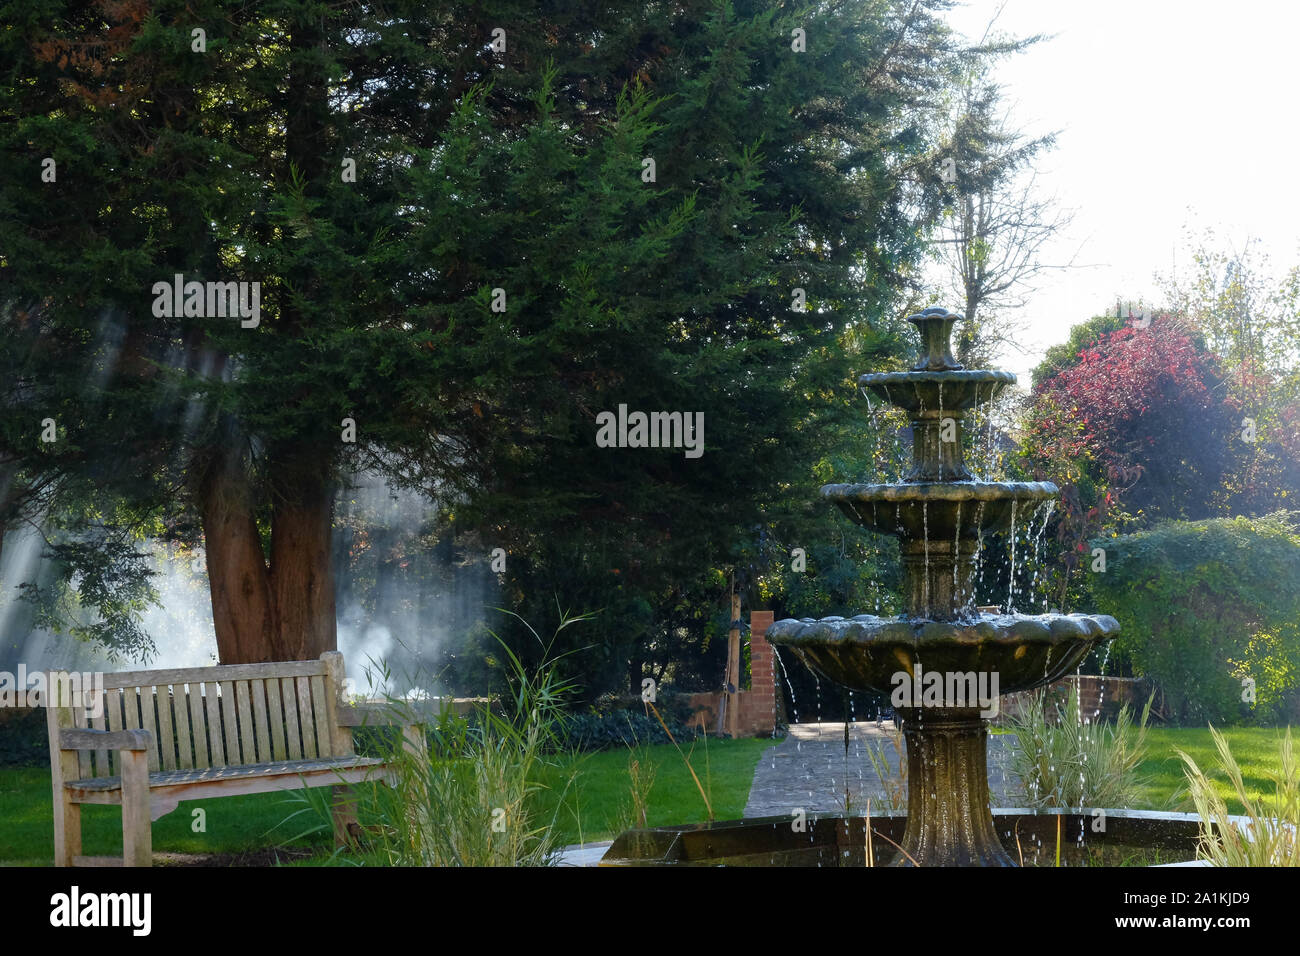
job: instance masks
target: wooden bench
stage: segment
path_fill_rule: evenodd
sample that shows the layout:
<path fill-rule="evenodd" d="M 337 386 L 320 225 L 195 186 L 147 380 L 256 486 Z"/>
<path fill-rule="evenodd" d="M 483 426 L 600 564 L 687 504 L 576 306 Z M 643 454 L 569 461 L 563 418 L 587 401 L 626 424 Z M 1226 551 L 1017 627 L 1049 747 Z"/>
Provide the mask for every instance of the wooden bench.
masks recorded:
<path fill-rule="evenodd" d="M 151 822 L 175 809 L 180 801 L 325 786 L 336 786 L 332 807 L 336 840 L 344 840 L 355 809 L 349 785 L 373 780 L 394 783 L 391 767 L 381 759 L 356 755 L 352 727 L 385 724 L 401 726 L 404 750 L 426 760 L 423 730 L 428 714 L 349 704 L 342 693 L 345 674 L 342 654 L 328 651 L 317 660 L 104 674 L 104 704 L 99 717 L 88 717 L 87 710 L 98 710 L 89 700 L 73 700 L 56 671 L 49 676 L 48 722 L 52 770 L 55 865 L 151 865 Z M 81 804 L 120 804 L 123 818 L 123 859 L 81 857 Z"/>

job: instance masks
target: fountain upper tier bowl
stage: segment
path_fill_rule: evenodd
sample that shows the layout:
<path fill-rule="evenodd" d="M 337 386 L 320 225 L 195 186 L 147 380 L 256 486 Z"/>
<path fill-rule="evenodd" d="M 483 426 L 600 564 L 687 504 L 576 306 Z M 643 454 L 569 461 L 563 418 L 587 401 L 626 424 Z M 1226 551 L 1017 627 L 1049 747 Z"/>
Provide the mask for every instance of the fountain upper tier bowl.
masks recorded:
<path fill-rule="evenodd" d="M 941 621 L 868 615 L 779 621 L 770 626 L 767 639 L 798 656 L 808 666 L 833 682 L 853 689 L 889 694 L 896 685 L 897 673 L 916 674 L 916 665 L 930 672 L 998 674 L 998 694 L 1022 691 L 1053 682 L 1075 669 L 1096 642 L 1114 637 L 1120 629 L 1116 620 L 1108 615 L 1048 614 L 1037 615 L 972 613 L 956 620 Z"/>
<path fill-rule="evenodd" d="M 917 371 L 870 373 L 860 376 L 857 383 L 862 387 L 868 389 L 888 403 L 900 407 L 913 414 L 940 411 L 953 412 L 971 409 L 981 402 L 989 402 L 1004 388 L 1016 381 L 1016 376 L 1008 372 L 992 370 L 948 370 L 944 371 Z"/>

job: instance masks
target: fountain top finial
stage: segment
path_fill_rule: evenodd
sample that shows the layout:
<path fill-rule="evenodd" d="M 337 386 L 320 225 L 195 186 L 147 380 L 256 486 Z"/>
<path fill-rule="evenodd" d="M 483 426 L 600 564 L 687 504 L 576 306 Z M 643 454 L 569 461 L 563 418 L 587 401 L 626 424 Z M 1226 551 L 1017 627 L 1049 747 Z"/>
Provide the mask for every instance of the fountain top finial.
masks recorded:
<path fill-rule="evenodd" d="M 959 370 L 964 367 L 955 360 L 951 352 L 950 337 L 954 323 L 965 318 L 961 315 L 940 307 L 931 307 L 908 317 L 908 321 L 916 325 L 921 334 L 922 346 L 918 363 L 913 367 L 913 371 L 936 371 Z"/>

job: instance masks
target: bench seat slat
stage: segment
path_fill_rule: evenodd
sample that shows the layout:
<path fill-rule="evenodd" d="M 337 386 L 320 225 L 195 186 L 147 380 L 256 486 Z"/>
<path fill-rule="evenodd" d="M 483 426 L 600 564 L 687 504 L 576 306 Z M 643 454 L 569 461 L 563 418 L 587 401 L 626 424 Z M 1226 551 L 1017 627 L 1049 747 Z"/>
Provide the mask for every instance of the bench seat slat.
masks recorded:
<path fill-rule="evenodd" d="M 274 762 L 258 764 L 156 772 L 149 774 L 150 789 L 184 785 L 213 780 L 228 780 L 280 775 L 293 775 L 315 771 L 341 770 L 383 765 L 383 758 L 348 756 L 347 757 Z M 118 791 L 122 785 L 119 776 L 105 778 L 94 778 L 65 782 L 65 789 L 89 791 Z"/>

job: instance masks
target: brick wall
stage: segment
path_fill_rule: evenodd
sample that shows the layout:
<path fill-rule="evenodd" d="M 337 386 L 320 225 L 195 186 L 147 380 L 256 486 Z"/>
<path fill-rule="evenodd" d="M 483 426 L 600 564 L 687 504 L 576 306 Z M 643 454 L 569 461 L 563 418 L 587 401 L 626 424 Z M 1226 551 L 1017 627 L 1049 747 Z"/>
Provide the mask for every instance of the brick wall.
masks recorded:
<path fill-rule="evenodd" d="M 1087 720 L 1113 719 L 1122 704 L 1127 703 L 1135 717 L 1139 715 L 1153 689 L 1152 681 L 1144 678 L 1099 677 L 1088 675 L 1069 675 L 1047 689 L 1048 703 L 1046 710 L 1053 723 L 1058 707 L 1063 708 L 1068 696 L 1069 685 L 1076 682 L 1079 686 L 1080 708 Z M 1009 717 L 1019 714 L 1028 695 L 1038 691 L 1005 695 L 1001 698 L 998 722 L 1004 724 Z M 1159 695 L 1153 708 L 1153 718 L 1160 713 L 1160 700 Z"/>
<path fill-rule="evenodd" d="M 775 664 L 773 648 L 763 637 L 775 618 L 772 611 L 756 611 L 751 613 L 749 645 L 751 684 L 750 689 L 739 691 L 734 697 L 734 704 L 738 709 L 738 736 L 754 736 L 771 733 L 774 728 L 775 688 Z M 692 694 L 689 701 L 693 711 L 690 721 L 691 725 L 701 725 L 710 733 L 722 732 L 726 728 L 719 728 L 718 721 L 725 695 L 721 692 Z"/>

